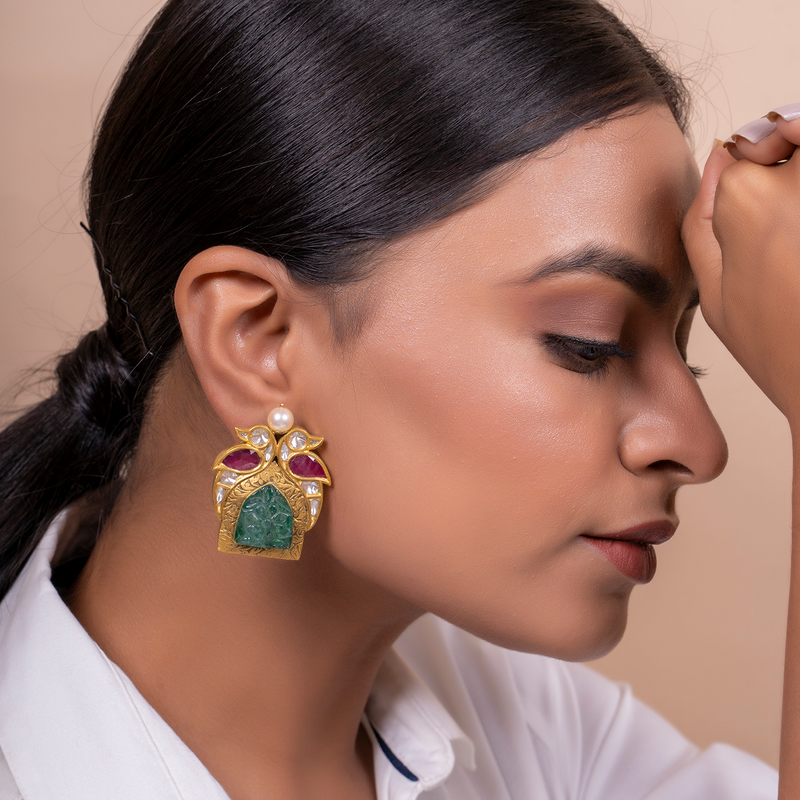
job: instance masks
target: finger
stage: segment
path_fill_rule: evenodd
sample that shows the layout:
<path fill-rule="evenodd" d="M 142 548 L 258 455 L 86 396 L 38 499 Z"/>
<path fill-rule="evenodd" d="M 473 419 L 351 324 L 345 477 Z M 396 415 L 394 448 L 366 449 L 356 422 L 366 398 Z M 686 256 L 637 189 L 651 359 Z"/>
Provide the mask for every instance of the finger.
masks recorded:
<path fill-rule="evenodd" d="M 796 145 L 800 145 L 800 103 L 795 103 L 774 109 L 767 114 L 767 119 L 777 124 L 777 129 L 784 138 Z"/>
<path fill-rule="evenodd" d="M 736 151 L 730 153 L 737 159 L 745 159 L 763 165 L 772 165 L 791 156 L 795 149 L 795 144 L 787 140 L 776 127 L 772 132 L 755 143 L 742 136 L 733 133 Z"/>
<path fill-rule="evenodd" d="M 746 158 L 740 153 L 738 149 L 737 142 L 731 137 L 723 142 L 723 146 L 732 157 L 737 160 L 742 160 Z"/>
<path fill-rule="evenodd" d="M 713 328 L 721 312 L 721 279 L 722 267 L 721 250 L 712 228 L 715 197 L 720 175 L 725 168 L 735 162 L 734 158 L 724 147 L 716 145 L 706 163 L 698 193 L 684 220 L 682 234 L 685 248 L 699 287 L 704 316 Z"/>
<path fill-rule="evenodd" d="M 725 145 L 736 159 L 744 159 L 764 165 L 770 165 L 787 158 L 793 153 L 795 146 L 784 137 L 778 130 L 777 123 L 765 117 L 752 121 L 741 127 L 726 140 Z"/>

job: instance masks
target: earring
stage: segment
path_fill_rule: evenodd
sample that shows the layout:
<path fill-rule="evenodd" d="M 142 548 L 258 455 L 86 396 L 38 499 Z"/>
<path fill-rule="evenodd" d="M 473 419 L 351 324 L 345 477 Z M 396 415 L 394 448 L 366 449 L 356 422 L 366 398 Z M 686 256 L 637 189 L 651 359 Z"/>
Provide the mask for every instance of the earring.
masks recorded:
<path fill-rule="evenodd" d="M 296 560 L 300 557 L 304 535 L 318 520 L 323 500 L 323 486 L 332 484 L 329 473 L 321 458 L 311 452 L 323 442 L 323 437 L 313 436 L 303 429 L 295 427 L 292 413 L 281 405 L 269 413 L 266 425 L 256 425 L 246 430 L 236 428 L 236 433 L 242 441 L 219 454 L 212 467 L 216 472 L 213 488 L 216 513 L 220 521 L 218 549 L 223 552 Z"/>

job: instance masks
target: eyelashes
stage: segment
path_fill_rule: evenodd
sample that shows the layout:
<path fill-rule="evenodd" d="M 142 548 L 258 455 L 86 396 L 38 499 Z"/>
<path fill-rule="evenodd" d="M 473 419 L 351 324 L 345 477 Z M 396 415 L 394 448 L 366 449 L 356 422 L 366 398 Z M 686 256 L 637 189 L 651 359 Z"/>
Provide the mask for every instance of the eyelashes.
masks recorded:
<path fill-rule="evenodd" d="M 708 369 L 706 368 L 688 364 L 687 361 L 687 366 L 689 370 L 695 378 L 700 378 L 705 377 L 708 373 Z"/>
<path fill-rule="evenodd" d="M 601 377 L 607 373 L 610 368 L 612 360 L 616 358 L 625 361 L 632 358 L 636 355 L 636 351 L 623 349 L 618 342 L 599 341 L 553 334 L 545 334 L 543 341 L 548 350 L 559 359 L 566 368 L 579 373 L 597 377 Z"/>
<path fill-rule="evenodd" d="M 625 362 L 637 356 L 637 351 L 624 349 L 618 341 L 602 341 L 547 333 L 543 338 L 543 344 L 561 363 L 565 368 L 578 373 L 600 378 L 606 375 L 616 359 Z M 707 370 L 687 364 L 687 367 L 695 378 L 700 378 L 707 374 Z"/>

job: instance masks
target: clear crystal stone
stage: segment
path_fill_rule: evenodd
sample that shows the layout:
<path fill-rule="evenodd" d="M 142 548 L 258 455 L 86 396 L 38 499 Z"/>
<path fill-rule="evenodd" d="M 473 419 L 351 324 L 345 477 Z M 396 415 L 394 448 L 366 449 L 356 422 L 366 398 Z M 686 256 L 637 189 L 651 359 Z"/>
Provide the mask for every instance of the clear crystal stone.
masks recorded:
<path fill-rule="evenodd" d="M 219 481 L 222 484 L 229 486 L 233 485 L 239 477 L 236 473 L 229 471 L 224 471 L 221 475 Z"/>
<path fill-rule="evenodd" d="M 224 486 L 217 486 L 216 501 L 219 505 L 223 500 L 225 496 L 226 490 Z"/>
<path fill-rule="evenodd" d="M 270 461 L 273 455 L 274 450 L 273 450 L 272 444 L 265 449 L 264 454 L 264 462 L 266 463 Z"/>
<path fill-rule="evenodd" d="M 312 516 L 316 516 L 318 512 L 320 504 L 320 500 L 315 498 L 310 500 L 310 508 Z"/>
<path fill-rule="evenodd" d="M 314 495 L 319 493 L 319 484 L 315 481 L 301 481 L 301 486 L 304 491 L 307 495 Z"/>
<path fill-rule="evenodd" d="M 249 437 L 247 431 L 242 431 L 241 429 L 238 433 L 240 437 L 241 438 L 245 440 Z"/>
<path fill-rule="evenodd" d="M 295 431 L 289 438 L 289 443 L 293 449 L 298 450 L 304 447 L 308 441 L 306 435 L 299 431 Z"/>
<path fill-rule="evenodd" d="M 281 445 L 280 453 L 281 451 L 281 456 L 284 461 L 288 459 L 290 455 L 290 452 L 287 443 L 283 442 Z"/>
<path fill-rule="evenodd" d="M 256 428 L 250 433 L 249 438 L 250 442 L 257 447 L 261 447 L 265 445 L 269 442 L 269 433 L 263 428 Z"/>

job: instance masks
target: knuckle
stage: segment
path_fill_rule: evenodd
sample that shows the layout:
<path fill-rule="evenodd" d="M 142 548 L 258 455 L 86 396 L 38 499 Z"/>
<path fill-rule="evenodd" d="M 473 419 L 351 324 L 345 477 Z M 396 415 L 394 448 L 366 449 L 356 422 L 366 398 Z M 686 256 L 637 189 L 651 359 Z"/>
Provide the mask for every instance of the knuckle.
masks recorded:
<path fill-rule="evenodd" d="M 746 219 L 755 224 L 769 214 L 773 204 L 772 200 L 774 196 L 773 177 L 766 168 L 746 161 L 741 161 L 728 167 L 721 173 L 714 204 L 713 229 L 718 238 L 730 230 L 731 226 L 738 227 L 742 219 Z"/>
<path fill-rule="evenodd" d="M 717 191 L 717 200 L 728 200 L 729 196 L 738 194 L 744 185 L 747 179 L 746 174 L 748 162 L 740 160 L 724 169 L 720 174 Z"/>
<path fill-rule="evenodd" d="M 723 170 L 720 176 L 717 193 L 717 201 L 723 203 L 736 203 L 746 205 L 760 202 L 764 197 L 769 195 L 769 173 L 762 166 L 743 160 L 735 163 Z"/>

